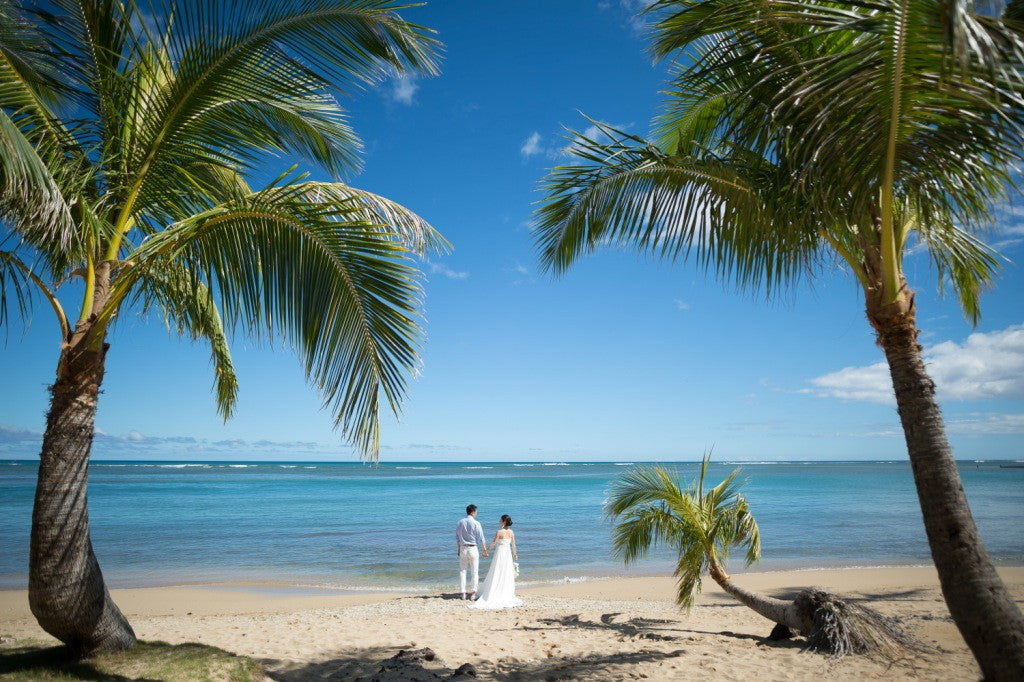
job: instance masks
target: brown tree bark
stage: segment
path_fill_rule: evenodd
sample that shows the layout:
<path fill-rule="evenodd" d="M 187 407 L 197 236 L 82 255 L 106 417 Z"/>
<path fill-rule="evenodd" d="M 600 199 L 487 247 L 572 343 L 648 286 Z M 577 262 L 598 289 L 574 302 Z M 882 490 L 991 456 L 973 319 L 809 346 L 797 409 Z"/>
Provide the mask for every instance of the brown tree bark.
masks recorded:
<path fill-rule="evenodd" d="M 980 666 L 984 677 L 991 680 L 1024 680 L 1024 617 L 996 572 L 979 535 L 962 486 L 957 465 L 947 438 L 933 383 L 926 372 L 917 336 L 914 296 L 903 281 L 896 302 L 886 303 L 880 293 L 870 292 L 866 299 L 867 315 L 877 334 L 877 339 L 887 358 L 933 561 L 937 569 L 943 594 L 953 619 Z"/>
<path fill-rule="evenodd" d="M 102 383 L 107 345 L 94 337 L 90 321 L 80 323 L 62 349 L 55 382 L 50 388 L 51 400 L 41 452 L 31 531 L 29 577 L 29 599 L 31 610 L 44 630 L 63 642 L 78 655 L 130 648 L 136 641 L 135 632 L 110 597 L 91 544 L 87 500 L 88 469 L 99 390 Z M 105 286 L 97 290 L 97 299 L 105 300 Z"/>
<path fill-rule="evenodd" d="M 793 601 L 782 600 L 746 590 L 733 582 L 722 566 L 713 557 L 709 557 L 709 575 L 729 594 L 749 608 L 771 621 L 785 626 L 794 631 L 804 634 L 809 634 L 813 626 L 813 618 L 802 615 Z"/>

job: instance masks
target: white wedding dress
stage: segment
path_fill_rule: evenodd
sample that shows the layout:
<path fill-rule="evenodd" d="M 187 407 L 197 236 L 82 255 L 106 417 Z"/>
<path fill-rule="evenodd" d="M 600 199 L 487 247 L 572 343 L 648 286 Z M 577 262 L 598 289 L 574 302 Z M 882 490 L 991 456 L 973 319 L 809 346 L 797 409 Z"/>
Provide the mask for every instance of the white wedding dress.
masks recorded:
<path fill-rule="evenodd" d="M 519 599 L 515 596 L 515 569 L 512 555 L 510 538 L 497 539 L 487 576 L 478 592 L 479 598 L 468 606 L 475 609 L 498 609 L 518 607 L 524 603 Z"/>

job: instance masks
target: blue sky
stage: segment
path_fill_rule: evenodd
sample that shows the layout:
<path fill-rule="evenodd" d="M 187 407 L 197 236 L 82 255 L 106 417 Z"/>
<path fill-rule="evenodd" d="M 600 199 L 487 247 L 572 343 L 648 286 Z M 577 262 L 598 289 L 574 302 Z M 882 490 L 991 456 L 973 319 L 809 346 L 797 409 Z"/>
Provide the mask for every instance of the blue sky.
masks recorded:
<path fill-rule="evenodd" d="M 584 460 L 695 459 L 711 447 L 719 459 L 901 459 L 907 456 L 881 353 L 874 344 L 856 284 L 842 272 L 826 273 L 771 301 L 721 285 L 692 266 L 670 265 L 612 249 L 587 259 L 558 281 L 539 274 L 528 226 L 544 170 L 564 160 L 565 128 L 586 129 L 582 113 L 639 134 L 647 134 L 665 79 L 664 65 L 652 65 L 631 0 L 493 3 L 437 0 L 407 16 L 438 31 L 447 48 L 441 76 L 430 79 L 397 79 L 342 100 L 366 145 L 365 169 L 351 184 L 394 198 L 424 216 L 453 242 L 453 253 L 427 261 L 423 372 L 412 381 L 401 422 L 388 418 L 383 425 L 382 460 Z M 207 349 L 170 337 L 157 319 L 123 319 L 114 333 L 97 421 L 96 458 L 353 460 L 352 450 L 342 444 L 290 350 L 236 339 L 233 348 L 242 387 L 237 415 L 224 425 L 215 414 Z M 958 458 L 1020 458 L 1024 452 L 1024 291 L 1024 203 L 1009 207 L 992 239 L 1009 259 L 999 283 L 984 298 L 981 325 L 971 330 L 952 298 L 941 299 L 926 254 L 910 255 L 905 268 L 918 296 L 918 321 Z M 9 333 L 0 363 L 0 457 L 36 457 L 57 355 L 57 332 L 46 308 L 38 305 L 29 331 Z"/>

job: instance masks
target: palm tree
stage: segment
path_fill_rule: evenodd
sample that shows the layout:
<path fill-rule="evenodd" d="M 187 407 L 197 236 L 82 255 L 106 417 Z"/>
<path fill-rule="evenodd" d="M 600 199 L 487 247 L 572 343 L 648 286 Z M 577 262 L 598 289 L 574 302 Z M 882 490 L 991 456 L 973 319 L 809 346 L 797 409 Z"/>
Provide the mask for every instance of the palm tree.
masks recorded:
<path fill-rule="evenodd" d="M 676 477 L 663 467 L 640 467 L 625 472 L 611 486 L 605 508 L 607 515 L 618 524 L 613 529 L 613 549 L 628 565 L 644 558 L 655 545 L 664 544 L 677 551 L 678 559 L 674 575 L 678 578 L 677 603 L 687 609 L 691 609 L 701 588 L 702 575 L 706 572 L 729 594 L 769 620 L 799 631 L 803 624 L 786 602 L 741 590 L 725 571 L 731 549 L 746 549 L 745 562 L 747 566 L 760 560 L 760 532 L 745 497 L 740 493 L 739 470 L 735 470 L 717 485 L 705 492 L 704 485 L 711 458 L 705 454 L 696 481 L 684 489 Z"/>
<path fill-rule="evenodd" d="M 970 322 L 978 321 L 980 292 L 992 282 L 999 258 L 976 237 L 991 221 L 994 208 L 1006 195 L 1024 143 L 1024 32 L 1019 1 L 1011 4 L 1002 18 L 978 13 L 972 3 L 935 0 L 882 0 L 872 3 L 807 0 L 659 0 L 654 54 L 678 58 L 656 144 L 602 125 L 600 140 L 577 135 L 571 150 L 579 162 L 553 169 L 543 183 L 547 194 L 535 232 L 543 264 L 560 274 L 581 256 L 608 242 L 683 261 L 693 253 L 698 264 L 725 279 L 770 293 L 836 261 L 850 270 L 864 293 L 866 314 L 888 362 L 931 551 L 952 616 L 987 677 L 1016 678 L 1024 672 L 1024 618 L 993 568 L 973 522 L 917 338 L 915 298 L 903 271 L 903 257 L 913 245 L 927 250 L 943 281 L 952 285 Z"/>
<path fill-rule="evenodd" d="M 866 608 L 849 603 L 819 589 L 803 590 L 792 602 L 749 591 L 736 584 L 725 570 L 731 549 L 745 549 L 745 562 L 747 566 L 759 560 L 761 551 L 759 528 L 740 489 L 739 470 L 735 470 L 717 485 L 706 491 L 704 485 L 711 458 L 705 454 L 696 481 L 684 489 L 676 476 L 662 467 L 641 467 L 628 471 L 612 483 L 605 508 L 607 514 L 616 524 L 613 529 L 613 549 L 628 565 L 646 556 L 654 546 L 663 545 L 675 551 L 678 557 L 674 574 L 678 578 L 676 602 L 687 610 L 692 608 L 706 572 L 727 593 L 760 615 L 790 631 L 800 632 L 808 636 L 810 648 L 825 650 L 836 655 L 877 650 L 892 654 L 903 648 L 919 648 L 920 644 L 900 630 L 895 623 Z"/>
<path fill-rule="evenodd" d="M 0 244 L 0 323 L 9 324 L 8 304 L 16 304 L 24 320 L 39 293 L 55 313 L 60 331 L 60 351 L 41 453 L 31 535 L 29 600 L 40 626 L 79 653 L 126 648 L 135 642 L 134 632 L 108 594 L 90 540 L 86 500 L 87 470 L 111 327 L 126 313 L 160 314 L 172 332 L 210 343 L 217 410 L 226 419 L 232 414 L 238 388 L 227 341 L 233 330 L 258 338 L 276 337 L 293 346 L 340 429 L 364 458 L 377 457 L 380 393 L 396 411 L 419 350 L 419 274 L 412 257 L 445 241 L 418 216 L 386 199 L 339 182 L 314 182 L 292 170 L 253 190 L 244 179 L 265 168 L 269 154 L 300 156 L 336 178 L 357 168 L 359 143 L 331 91 L 371 83 L 395 72 L 435 72 L 438 44 L 428 29 L 403 21 L 393 0 L 254 0 L 246 3 L 167 0 L 142 13 L 133 0 L 54 0 L 50 3 L 0 0 L 0 215 L 7 235 Z M 80 303 L 62 286 L 81 280 Z"/>

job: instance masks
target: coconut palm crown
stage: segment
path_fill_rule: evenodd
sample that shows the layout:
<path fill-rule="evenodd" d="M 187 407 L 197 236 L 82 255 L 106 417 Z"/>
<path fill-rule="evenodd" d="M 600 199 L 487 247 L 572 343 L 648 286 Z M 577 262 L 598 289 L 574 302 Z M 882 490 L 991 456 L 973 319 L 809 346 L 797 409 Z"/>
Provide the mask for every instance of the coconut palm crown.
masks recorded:
<path fill-rule="evenodd" d="M 402 392 L 402 372 L 413 365 L 418 332 L 414 317 L 420 296 L 408 255 L 443 241 L 420 217 L 381 197 L 338 182 L 309 182 L 302 173 L 285 174 L 251 190 L 245 178 L 265 171 L 268 155 L 297 156 L 337 177 L 358 170 L 360 144 L 332 92 L 381 79 L 396 69 L 434 72 L 437 46 L 429 31 L 400 19 L 396 2 L 371 0 L 222 3 L 181 0 L 141 12 L 133 2 L 60 0 L 46 13 L 36 3 L 0 1 L 0 159 L 2 166 L 0 209 L 9 232 L 0 259 L 5 303 L 16 300 L 24 313 L 37 292 L 53 307 L 65 342 L 87 323 L 93 346 L 128 308 L 161 313 L 175 332 L 207 340 L 211 345 L 218 411 L 227 418 L 234 408 L 237 387 L 224 332 L 236 329 L 258 336 L 279 335 L 296 347 L 308 374 L 364 456 L 376 456 L 378 389 L 396 408 Z M 85 285 L 78 311 L 66 311 L 58 289 L 74 279 Z M 100 286 L 109 287 L 100 306 L 95 299 Z"/>
<path fill-rule="evenodd" d="M 173 333 L 210 344 L 217 410 L 226 420 L 235 408 L 238 385 L 228 345 L 232 333 L 291 345 L 343 435 L 363 458 L 377 458 L 381 403 L 397 411 L 418 356 L 421 291 L 415 256 L 447 244 L 422 218 L 394 202 L 341 181 L 358 169 L 360 145 L 335 94 L 371 84 L 398 72 L 435 73 L 440 46 L 430 30 L 403 20 L 394 0 L 253 0 L 246 2 L 156 0 L 144 7 L 132 0 L 0 0 L 0 325 L 29 319 L 35 301 L 46 300 L 58 323 L 60 352 L 43 441 L 32 528 L 29 592 L 32 611 L 45 629 L 80 653 L 131 646 L 135 635 L 107 593 L 89 538 L 85 477 L 111 330 L 118 320 L 135 315 L 158 315 Z M 303 171 L 272 169 L 275 157 L 299 160 L 333 179 L 313 182 Z"/>
<path fill-rule="evenodd" d="M 661 466 L 632 469 L 616 479 L 609 490 L 605 511 L 614 523 L 612 539 L 614 551 L 628 564 L 644 558 L 652 548 L 661 545 L 675 550 L 678 555 L 675 572 L 678 579 L 677 602 L 687 610 L 693 607 L 696 595 L 701 591 L 701 577 L 711 569 L 722 570 L 727 564 L 731 548 L 745 549 L 745 561 L 747 566 L 760 559 L 760 536 L 758 526 L 740 489 L 739 468 L 713 487 L 705 491 L 704 484 L 711 457 L 705 454 L 696 480 L 684 489 L 676 476 Z"/>

